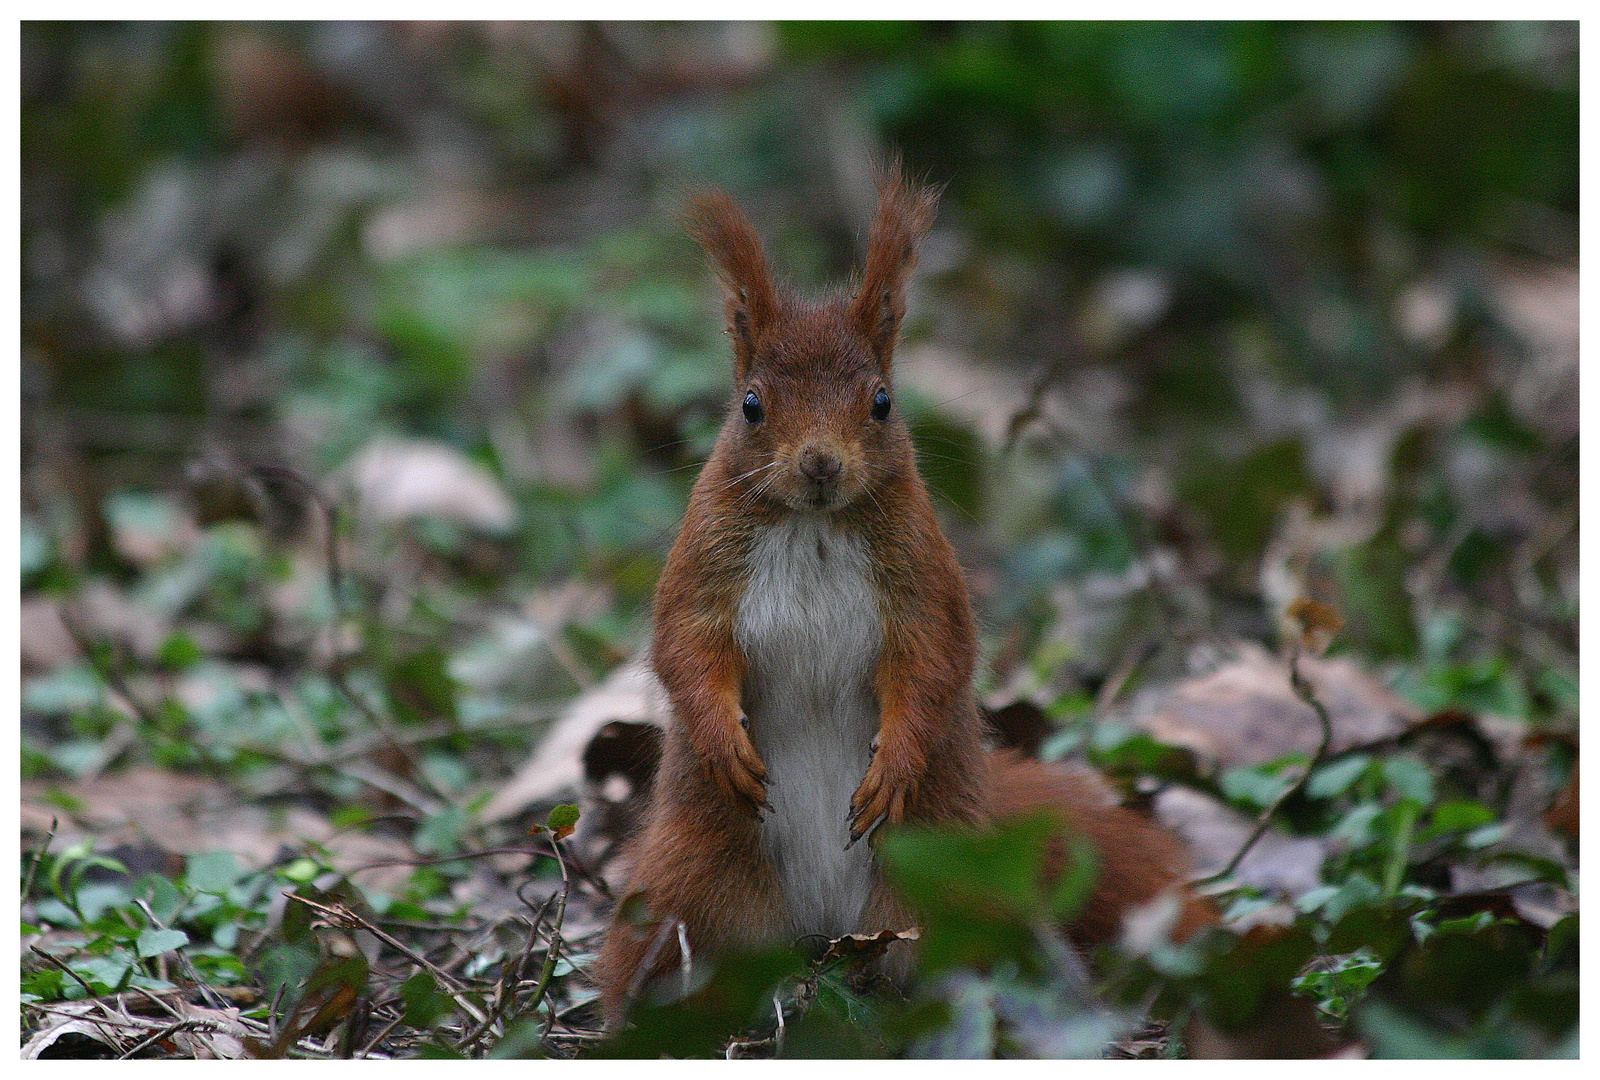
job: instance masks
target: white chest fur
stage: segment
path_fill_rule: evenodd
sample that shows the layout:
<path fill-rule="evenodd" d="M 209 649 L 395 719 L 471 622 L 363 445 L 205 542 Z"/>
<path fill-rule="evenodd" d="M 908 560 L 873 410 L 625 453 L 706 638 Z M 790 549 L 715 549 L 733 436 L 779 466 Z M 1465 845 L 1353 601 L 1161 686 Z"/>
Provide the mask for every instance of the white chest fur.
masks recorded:
<path fill-rule="evenodd" d="M 865 545 L 859 539 L 837 530 L 822 516 L 795 514 L 758 536 L 749 555 L 750 579 L 735 616 L 734 635 L 747 663 L 745 706 L 753 739 L 769 770 L 769 798 L 773 808 L 763 826 L 763 840 L 778 870 L 795 935 L 853 933 L 872 889 L 873 867 L 869 845 L 860 842 L 847 852 L 849 802 L 867 767 L 879 717 L 872 682 L 881 645 L 880 612 Z"/>

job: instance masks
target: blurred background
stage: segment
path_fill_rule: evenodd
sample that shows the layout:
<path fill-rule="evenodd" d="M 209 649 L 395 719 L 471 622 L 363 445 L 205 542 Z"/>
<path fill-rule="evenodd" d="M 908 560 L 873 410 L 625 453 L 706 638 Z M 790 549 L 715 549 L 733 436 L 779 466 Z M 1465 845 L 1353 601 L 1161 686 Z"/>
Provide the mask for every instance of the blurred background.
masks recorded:
<path fill-rule="evenodd" d="M 729 397 L 729 359 L 710 275 L 673 218 L 686 186 L 716 183 L 747 207 L 782 274 L 805 290 L 839 283 L 854 265 L 873 210 L 872 164 L 897 148 L 913 172 L 949 186 L 918 272 L 896 380 L 945 524 L 968 570 L 982 621 L 984 701 L 1043 710 L 1051 752 L 1112 754 L 1125 734 L 1159 711 L 1158 691 L 1216 670 L 1244 642 L 1275 649 L 1295 598 L 1327 603 L 1344 622 L 1334 648 L 1397 716 L 1468 714 L 1511 742 L 1540 732 L 1548 795 L 1576 755 L 1578 571 L 1578 33 L 1576 24 L 25 24 L 22 28 L 22 734 L 27 836 L 76 804 L 81 829 L 136 863 L 144 841 L 106 840 L 139 797 L 170 798 L 180 774 L 272 807 L 437 854 L 487 840 L 479 816 L 570 700 L 604 683 L 645 641 L 651 588 Z M 466 868 L 445 865 L 389 878 L 378 891 L 422 901 L 469 894 Z M 248 867 L 271 863 L 280 835 L 234 844 Z M 336 508 L 339 556 L 330 569 L 326 510 Z"/>

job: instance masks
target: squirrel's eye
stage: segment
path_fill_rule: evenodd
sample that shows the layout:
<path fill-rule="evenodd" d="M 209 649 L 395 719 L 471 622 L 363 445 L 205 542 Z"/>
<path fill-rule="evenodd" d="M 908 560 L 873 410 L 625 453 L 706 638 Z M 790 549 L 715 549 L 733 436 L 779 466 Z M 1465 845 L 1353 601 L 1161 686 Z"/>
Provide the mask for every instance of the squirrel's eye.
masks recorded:
<path fill-rule="evenodd" d="M 891 403 L 889 395 L 885 389 L 880 388 L 877 392 L 872 403 L 871 415 L 874 420 L 881 421 L 886 420 L 889 414 Z"/>
<path fill-rule="evenodd" d="M 749 391 L 743 402 L 743 414 L 748 423 L 752 425 L 762 422 L 764 416 L 764 410 L 758 396 L 754 391 Z"/>

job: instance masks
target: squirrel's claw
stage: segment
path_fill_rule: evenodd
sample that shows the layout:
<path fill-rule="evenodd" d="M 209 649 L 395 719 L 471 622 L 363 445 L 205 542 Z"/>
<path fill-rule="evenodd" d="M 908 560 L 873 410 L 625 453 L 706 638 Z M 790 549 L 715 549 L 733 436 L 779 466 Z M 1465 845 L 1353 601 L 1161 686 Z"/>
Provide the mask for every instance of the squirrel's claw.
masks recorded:
<path fill-rule="evenodd" d="M 850 847 L 862 837 L 869 836 L 881 823 L 899 824 L 904 818 L 907 796 L 906 785 L 895 783 L 888 775 L 879 758 L 874 760 L 851 802 L 851 812 Z"/>
<path fill-rule="evenodd" d="M 871 837 L 887 818 L 887 813 L 877 817 L 865 831 L 859 832 L 852 828 L 849 839 L 843 850 L 848 852 L 859 840 L 866 839 L 870 844 Z"/>
<path fill-rule="evenodd" d="M 772 808 L 767 796 L 768 770 L 746 732 L 741 727 L 734 730 L 732 739 L 718 748 L 719 752 L 709 762 L 711 775 L 715 782 L 734 803 L 745 808 L 759 820 L 762 809 L 771 812 Z"/>

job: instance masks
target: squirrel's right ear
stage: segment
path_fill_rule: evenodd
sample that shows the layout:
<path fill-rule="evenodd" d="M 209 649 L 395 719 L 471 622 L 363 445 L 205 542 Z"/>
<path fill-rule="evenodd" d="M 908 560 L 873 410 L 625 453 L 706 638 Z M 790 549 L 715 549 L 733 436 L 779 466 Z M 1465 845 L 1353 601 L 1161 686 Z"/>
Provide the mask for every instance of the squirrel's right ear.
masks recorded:
<path fill-rule="evenodd" d="M 752 225 L 732 199 L 720 191 L 705 191 L 690 197 L 682 218 L 689 234 L 707 251 L 724 292 L 728 331 L 734 342 L 736 378 L 742 383 L 754 359 L 756 344 L 777 315 L 778 302 L 758 235 Z"/>

